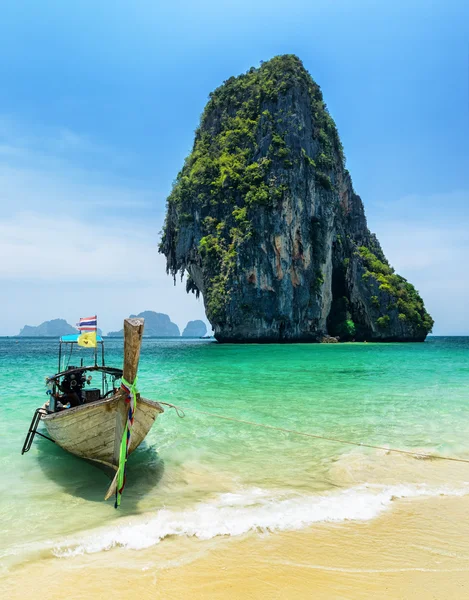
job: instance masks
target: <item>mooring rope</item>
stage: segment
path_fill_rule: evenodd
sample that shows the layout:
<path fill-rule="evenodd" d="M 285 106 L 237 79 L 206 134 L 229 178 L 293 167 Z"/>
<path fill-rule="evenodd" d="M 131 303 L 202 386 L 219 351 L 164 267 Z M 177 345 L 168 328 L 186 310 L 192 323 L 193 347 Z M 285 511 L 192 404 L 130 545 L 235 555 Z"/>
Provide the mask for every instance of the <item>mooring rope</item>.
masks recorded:
<path fill-rule="evenodd" d="M 444 455 L 439 455 L 428 453 L 424 453 L 370 444 L 362 442 L 355 442 L 331 437 L 323 436 L 282 427 L 274 426 L 236 418 L 193 408 L 183 408 L 170 403 L 159 401 L 159 404 L 167 406 L 174 409 L 180 418 L 185 418 L 185 411 L 189 411 L 220 419 L 235 422 L 296 435 L 315 439 L 319 439 L 354 446 L 363 447 L 408 455 L 423 459 L 434 459 L 465 463 L 469 463 L 469 459 Z"/>

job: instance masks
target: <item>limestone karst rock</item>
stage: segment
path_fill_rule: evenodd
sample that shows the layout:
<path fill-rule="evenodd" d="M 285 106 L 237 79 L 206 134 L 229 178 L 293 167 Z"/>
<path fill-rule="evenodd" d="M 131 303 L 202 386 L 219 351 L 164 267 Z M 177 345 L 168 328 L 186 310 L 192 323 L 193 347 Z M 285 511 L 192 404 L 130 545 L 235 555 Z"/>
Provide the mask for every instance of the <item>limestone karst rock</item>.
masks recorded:
<path fill-rule="evenodd" d="M 63 335 L 75 334 L 78 332 L 76 328 L 67 323 L 67 321 L 63 319 L 52 319 L 52 320 L 43 322 L 43 323 L 37 326 L 30 326 L 26 325 L 23 327 L 18 335 L 22 337 L 59 337 Z"/>
<path fill-rule="evenodd" d="M 201 320 L 194 320 L 188 322 L 185 328 L 182 333 L 182 337 L 203 337 L 207 335 L 207 328 L 205 323 Z"/>
<path fill-rule="evenodd" d="M 136 315 L 130 315 L 130 317 L 141 317 L 145 319 L 144 333 L 144 337 L 180 337 L 180 332 L 178 326 L 170 320 L 169 316 L 163 313 L 159 313 L 152 311 L 144 311 Z M 107 333 L 108 337 L 123 337 L 123 328 L 121 330 Z"/>
<path fill-rule="evenodd" d="M 168 200 L 166 219 L 160 249 L 167 257 L 167 269 L 174 277 L 179 272 L 187 274 L 187 290 L 203 295 L 207 316 L 218 340 L 238 342 L 317 341 L 328 335 L 346 339 L 385 341 L 423 341 L 434 324 L 415 288 L 390 267 L 376 238 L 368 229 L 361 198 L 354 191 L 350 175 L 345 168 L 343 150 L 335 124 L 324 103 L 321 91 L 296 56 L 285 55 L 276 57 L 238 77 L 232 77 L 211 94 L 195 136 L 193 149 L 176 180 Z"/>

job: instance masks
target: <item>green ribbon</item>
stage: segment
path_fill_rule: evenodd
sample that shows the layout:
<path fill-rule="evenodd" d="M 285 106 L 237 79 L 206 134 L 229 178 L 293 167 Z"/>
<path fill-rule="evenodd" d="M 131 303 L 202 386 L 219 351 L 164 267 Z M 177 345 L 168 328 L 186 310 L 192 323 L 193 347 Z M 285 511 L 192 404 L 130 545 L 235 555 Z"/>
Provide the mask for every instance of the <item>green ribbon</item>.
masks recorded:
<path fill-rule="evenodd" d="M 126 421 L 120 445 L 119 460 L 116 483 L 116 495 L 115 508 L 120 506 L 123 489 L 125 485 L 125 471 L 128 454 L 128 449 L 130 446 L 130 442 L 131 424 L 129 418 L 129 410 L 132 406 L 131 403 L 126 412 Z M 137 382 L 137 376 L 132 384 L 131 384 L 122 377 L 121 380 L 121 385 L 123 385 L 130 390 L 130 393 L 133 399 L 133 418 L 134 420 L 137 406 L 137 396 L 138 392 L 136 384 Z M 129 445 L 127 444 L 128 432 L 129 434 Z"/>

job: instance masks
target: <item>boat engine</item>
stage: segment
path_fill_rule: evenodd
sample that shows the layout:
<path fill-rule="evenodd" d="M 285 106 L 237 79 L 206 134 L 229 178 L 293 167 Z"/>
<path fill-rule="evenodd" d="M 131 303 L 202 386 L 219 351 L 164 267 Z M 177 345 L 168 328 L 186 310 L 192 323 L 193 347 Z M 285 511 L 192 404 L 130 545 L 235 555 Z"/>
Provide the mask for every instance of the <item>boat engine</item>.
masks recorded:
<path fill-rule="evenodd" d="M 80 367 L 69 366 L 59 386 L 60 390 L 64 395 L 62 402 L 65 400 L 69 402 L 72 406 L 76 406 L 82 403 L 82 390 L 86 382 L 86 377 L 82 371 L 75 371 Z"/>
<path fill-rule="evenodd" d="M 80 395 L 82 389 L 86 382 L 86 378 L 83 372 L 78 371 L 73 373 L 66 373 L 63 378 L 61 388 L 62 386 L 63 391 L 72 391 L 77 393 Z M 80 367 L 70 366 L 66 371 L 70 371 L 78 369 Z"/>

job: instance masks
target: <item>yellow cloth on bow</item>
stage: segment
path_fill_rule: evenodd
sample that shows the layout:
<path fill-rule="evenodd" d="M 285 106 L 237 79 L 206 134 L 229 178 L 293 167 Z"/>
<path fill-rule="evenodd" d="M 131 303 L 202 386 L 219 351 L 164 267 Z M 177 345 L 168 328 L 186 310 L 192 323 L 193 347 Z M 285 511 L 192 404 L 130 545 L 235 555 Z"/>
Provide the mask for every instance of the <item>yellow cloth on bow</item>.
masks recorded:
<path fill-rule="evenodd" d="M 78 337 L 77 341 L 78 345 L 84 347 L 93 348 L 97 346 L 97 335 L 95 331 L 93 332 L 84 332 Z"/>

